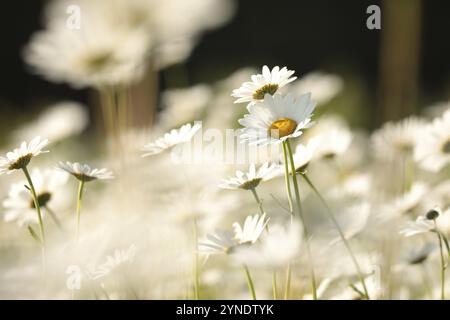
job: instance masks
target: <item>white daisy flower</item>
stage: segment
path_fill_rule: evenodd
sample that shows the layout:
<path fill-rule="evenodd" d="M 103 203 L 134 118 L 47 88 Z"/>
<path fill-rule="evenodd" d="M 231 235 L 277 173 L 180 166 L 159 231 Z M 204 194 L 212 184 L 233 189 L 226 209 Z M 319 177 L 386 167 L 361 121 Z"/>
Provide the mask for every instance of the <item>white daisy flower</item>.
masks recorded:
<path fill-rule="evenodd" d="M 272 269 L 285 266 L 293 260 L 300 253 L 300 249 L 302 242 L 302 232 L 301 223 L 295 222 L 287 227 L 279 225 L 271 226 L 270 233 L 263 237 L 260 242 L 250 247 L 246 246 L 241 247 L 236 250 L 235 258 L 243 264 L 254 267 L 266 267 Z"/>
<path fill-rule="evenodd" d="M 36 133 L 40 134 L 47 137 L 53 142 L 61 140 L 80 133 L 87 127 L 89 120 L 88 113 L 86 107 L 76 102 L 67 101 L 65 102 L 61 102 L 50 106 L 41 113 L 38 118 L 30 123 L 25 125 L 17 130 L 13 135 L 19 139 L 27 139 L 31 137 Z"/>
<path fill-rule="evenodd" d="M 172 129 L 170 132 L 159 138 L 155 141 L 144 146 L 142 150 L 144 151 L 143 157 L 158 154 L 162 152 L 167 149 L 171 148 L 179 144 L 189 142 L 196 133 L 200 130 L 202 126 L 201 122 L 195 122 L 193 126 L 189 123 L 184 125 L 178 129 Z"/>
<path fill-rule="evenodd" d="M 17 170 L 25 168 L 28 165 L 32 158 L 49 151 L 41 150 L 49 144 L 47 139 L 42 140 L 38 135 L 30 143 L 22 142 L 19 148 L 14 149 L 12 152 L 8 152 L 5 157 L 0 157 L 0 175 L 5 173 L 9 174 Z"/>
<path fill-rule="evenodd" d="M 233 225 L 233 232 L 222 230 L 217 230 L 215 235 L 207 234 L 207 241 L 199 243 L 199 252 L 206 254 L 235 254 L 238 247 L 250 245 L 254 243 L 259 239 L 267 224 L 269 219 L 265 219 L 265 214 L 262 215 L 248 216 L 245 220 L 243 228 L 236 221 Z"/>
<path fill-rule="evenodd" d="M 232 224 L 235 239 L 237 240 L 239 244 L 252 244 L 256 242 L 259 238 L 264 230 L 269 220 L 268 218 L 266 221 L 266 214 L 259 215 L 257 214 L 253 216 L 247 216 L 242 227 L 239 223 L 236 222 Z"/>
<path fill-rule="evenodd" d="M 106 262 L 100 265 L 96 268 L 91 268 L 91 275 L 92 279 L 98 279 L 106 276 L 119 268 L 123 267 L 130 264 L 134 261 L 135 255 L 136 255 L 137 247 L 133 244 L 126 250 L 120 250 L 118 249 L 114 251 L 113 255 L 106 257 Z"/>
<path fill-rule="evenodd" d="M 423 136 L 417 142 L 417 146 L 415 154 L 415 158 L 419 163 L 420 166 L 425 169 L 436 173 L 450 163 L 450 110 L 447 110 L 442 117 L 435 119 L 426 129 Z"/>
<path fill-rule="evenodd" d="M 234 103 L 249 102 L 253 103 L 264 99 L 266 94 L 273 95 L 282 87 L 298 78 L 296 77 L 291 77 L 295 71 L 289 70 L 285 67 L 281 69 L 277 66 L 272 69 L 272 71 L 265 65 L 262 70 L 262 74 L 252 75 L 251 78 L 252 81 L 243 83 L 239 89 L 233 89 L 232 96 L 238 99 Z"/>
<path fill-rule="evenodd" d="M 429 219 L 425 216 L 420 216 L 414 221 L 410 221 L 406 222 L 403 228 L 401 229 L 399 233 L 407 237 L 415 235 L 429 232 L 435 229 L 435 227 L 433 219 Z"/>
<path fill-rule="evenodd" d="M 279 164 L 266 162 L 257 170 L 255 164 L 250 164 L 248 172 L 236 171 L 236 176 L 224 180 L 219 186 L 220 188 L 229 189 L 239 189 L 250 190 L 254 189 L 259 185 L 261 181 L 266 181 L 276 176 L 279 170 Z"/>
<path fill-rule="evenodd" d="M 78 30 L 72 30 L 64 25 L 56 24 L 34 34 L 24 53 L 26 62 L 32 67 L 34 71 L 50 81 L 58 83 L 65 82 L 76 88 L 80 88 L 88 86 L 99 88 L 104 86 L 126 84 L 139 80 L 144 74 L 146 66 L 149 38 L 144 32 L 137 32 L 131 33 L 116 29 L 113 29 L 113 25 L 106 24 L 100 19 L 96 20 L 89 17 L 87 12 L 83 11 L 82 27 Z"/>
<path fill-rule="evenodd" d="M 290 94 L 286 96 L 277 95 L 272 96 L 267 93 L 263 101 L 248 106 L 249 113 L 239 120 L 240 124 L 245 127 L 240 130 L 240 139 L 249 143 L 249 145 L 259 145 L 276 144 L 301 135 L 303 129 L 307 128 L 311 121 L 312 113 L 315 107 L 315 103 L 310 98 L 310 94 L 308 93 L 296 98 Z"/>
<path fill-rule="evenodd" d="M 376 131 L 372 136 L 372 141 L 376 156 L 380 158 L 394 158 L 400 155 L 405 155 L 412 154 L 422 137 L 425 127 L 425 121 L 416 117 L 410 117 L 397 122 L 389 122 L 384 124 L 382 128 Z"/>
<path fill-rule="evenodd" d="M 85 182 L 89 182 L 95 180 L 105 180 L 114 178 L 113 173 L 105 168 L 99 169 L 91 169 L 89 165 L 81 164 L 77 162 L 73 163 L 69 162 L 63 163 L 65 162 L 59 162 L 59 168 L 67 172 L 73 176 L 80 181 Z"/>
<path fill-rule="evenodd" d="M 341 117 L 335 116 L 322 117 L 320 122 L 308 133 L 309 136 L 317 139 L 314 155 L 315 158 L 332 158 L 344 154 L 348 149 L 353 139 L 353 135 L 346 123 Z"/>
<path fill-rule="evenodd" d="M 67 181 L 68 175 L 57 170 L 47 170 L 41 171 L 36 169 L 31 172 L 31 177 L 36 190 L 39 206 L 52 214 L 54 212 L 48 211 L 62 206 L 66 200 L 65 194 L 61 190 Z M 20 226 L 31 223 L 38 223 L 38 218 L 36 214 L 35 204 L 30 191 L 23 186 L 28 184 L 25 180 L 12 185 L 7 197 L 3 202 L 3 207 L 5 211 L 4 216 L 4 221 L 9 222 L 16 221 Z"/>
<path fill-rule="evenodd" d="M 431 242 L 426 242 L 426 243 L 419 247 L 418 249 L 416 245 L 409 250 L 404 258 L 405 262 L 412 265 L 419 264 L 425 261 L 428 257 L 436 248 L 436 244 Z"/>
<path fill-rule="evenodd" d="M 298 144 L 296 148 L 295 152 L 293 156 L 296 172 L 304 172 L 311 161 L 312 160 L 316 150 L 319 146 L 320 141 L 316 138 L 312 138 L 305 144 Z"/>
<path fill-rule="evenodd" d="M 325 73 L 321 71 L 316 71 L 307 74 L 297 81 L 291 84 L 288 89 L 291 92 L 297 92 L 300 94 L 304 92 L 311 92 L 313 98 L 319 105 L 324 104 L 328 102 L 340 92 L 344 86 L 342 78 L 337 75 Z"/>
<path fill-rule="evenodd" d="M 207 234 L 207 241 L 199 243 L 199 252 L 206 254 L 229 254 L 233 253 L 233 249 L 239 244 L 236 240 L 231 232 L 224 230 L 217 230 L 215 234 Z"/>

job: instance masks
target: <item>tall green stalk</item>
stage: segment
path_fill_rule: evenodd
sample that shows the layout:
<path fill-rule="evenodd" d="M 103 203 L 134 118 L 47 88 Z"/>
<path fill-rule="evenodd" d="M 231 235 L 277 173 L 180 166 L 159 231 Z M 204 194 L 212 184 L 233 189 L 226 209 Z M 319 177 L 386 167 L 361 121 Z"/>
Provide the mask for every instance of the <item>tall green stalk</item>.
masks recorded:
<path fill-rule="evenodd" d="M 80 218 L 81 214 L 82 198 L 83 191 L 85 182 L 82 180 L 80 180 L 79 183 L 78 191 L 77 196 L 76 218 L 77 219 L 76 230 L 76 240 L 77 242 L 79 238 L 80 226 Z"/>
<path fill-rule="evenodd" d="M 42 247 L 45 247 L 45 234 L 43 222 L 40 205 L 38 199 L 35 188 L 32 181 L 31 177 L 28 171 L 27 167 L 23 167 L 22 169 L 25 175 L 29 185 L 33 200 L 35 207 L 37 213 L 39 226 L 41 243 Z"/>
<path fill-rule="evenodd" d="M 248 268 L 246 265 L 243 265 L 244 271 L 246 276 L 248 288 L 253 300 L 257 300 L 256 295 L 252 278 Z"/>
<path fill-rule="evenodd" d="M 359 279 L 363 288 L 364 294 L 366 299 L 370 299 L 369 295 L 363 275 L 360 267 L 354 255 L 350 245 L 344 234 L 342 229 L 327 203 L 315 186 L 306 174 L 307 173 L 303 173 L 302 176 L 307 183 L 317 196 L 323 205 L 326 209 L 327 214 L 332 222 L 335 226 L 348 252 L 357 271 Z"/>
<path fill-rule="evenodd" d="M 288 152 L 291 169 L 295 195 L 296 196 L 297 210 L 302 222 L 305 240 L 306 240 L 306 248 L 310 263 L 310 270 L 312 291 L 313 299 L 317 301 L 317 288 L 314 270 L 313 264 L 312 257 L 309 244 L 309 233 L 303 213 L 302 209 L 300 196 L 298 183 L 296 173 L 295 175 L 296 170 L 294 161 L 293 154 L 289 139 L 284 142 L 284 143 Z"/>

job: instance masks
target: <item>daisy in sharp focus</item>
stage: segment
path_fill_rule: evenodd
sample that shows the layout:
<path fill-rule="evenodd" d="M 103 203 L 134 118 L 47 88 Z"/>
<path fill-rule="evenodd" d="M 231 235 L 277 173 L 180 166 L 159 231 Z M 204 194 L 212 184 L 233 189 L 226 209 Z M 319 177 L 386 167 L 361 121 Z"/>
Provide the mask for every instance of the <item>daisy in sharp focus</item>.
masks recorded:
<path fill-rule="evenodd" d="M 113 173 L 105 168 L 99 169 L 91 169 L 90 165 L 85 164 L 81 164 L 77 162 L 73 163 L 69 162 L 63 163 L 65 162 L 59 162 L 59 168 L 65 171 L 73 176 L 78 180 L 84 182 L 88 182 L 96 180 L 101 180 L 112 179 L 114 178 Z"/>
<path fill-rule="evenodd" d="M 220 188 L 229 189 L 238 189 L 251 190 L 256 188 L 260 183 L 260 182 L 269 180 L 277 175 L 279 168 L 278 164 L 266 162 L 262 166 L 257 169 L 255 164 L 250 164 L 248 172 L 236 171 L 236 176 L 224 180 L 219 186 Z"/>
<path fill-rule="evenodd" d="M 271 70 L 265 65 L 262 70 L 262 74 L 252 75 L 250 82 L 244 82 L 239 89 L 233 89 L 232 96 L 238 99 L 234 102 L 236 103 L 248 102 L 253 103 L 263 100 L 266 94 L 273 95 L 281 88 L 287 84 L 297 79 L 297 77 L 292 77 L 295 71 L 289 70 L 285 67 L 281 69 L 277 66 Z"/>
<path fill-rule="evenodd" d="M 14 149 L 12 152 L 8 152 L 5 157 L 0 157 L 0 175 L 5 173 L 10 174 L 16 170 L 25 169 L 30 162 L 32 158 L 44 153 L 49 152 L 43 150 L 49 143 L 47 139 L 42 140 L 39 136 L 32 139 L 30 143 L 22 142 L 19 148 Z"/>
<path fill-rule="evenodd" d="M 311 122 L 312 113 L 315 107 L 315 102 L 311 101 L 309 93 L 296 97 L 290 94 L 285 96 L 279 95 L 272 96 L 267 93 L 263 101 L 248 106 L 249 113 L 239 120 L 239 123 L 245 128 L 241 128 L 239 137 L 242 142 L 247 142 L 251 145 L 257 145 L 278 144 L 290 138 L 298 137 L 303 134 L 302 130 L 308 128 Z"/>
<path fill-rule="evenodd" d="M 415 159 L 422 168 L 436 173 L 450 163 L 450 109 L 444 113 L 442 117 L 436 119 L 426 128 L 423 136 L 417 142 L 417 147 L 415 151 Z"/>
<path fill-rule="evenodd" d="M 59 221 L 52 211 L 63 206 L 66 202 L 66 194 L 61 189 L 67 182 L 68 174 L 55 170 L 40 170 L 36 169 L 31 172 L 32 180 L 36 189 L 39 206 L 52 216 L 52 217 L 58 225 Z M 7 197 L 3 202 L 3 207 L 5 211 L 4 216 L 4 221 L 9 222 L 16 221 L 21 226 L 30 223 L 38 223 L 34 201 L 32 195 L 29 190 L 24 187 L 27 181 L 22 181 L 12 185 Z"/>
<path fill-rule="evenodd" d="M 162 152 L 179 144 L 189 142 L 196 133 L 200 130 L 202 126 L 200 122 L 195 122 L 194 125 L 188 124 L 184 125 L 178 129 L 172 129 L 170 132 L 159 138 L 155 141 L 144 146 L 142 150 L 144 151 L 143 157 L 158 154 Z"/>

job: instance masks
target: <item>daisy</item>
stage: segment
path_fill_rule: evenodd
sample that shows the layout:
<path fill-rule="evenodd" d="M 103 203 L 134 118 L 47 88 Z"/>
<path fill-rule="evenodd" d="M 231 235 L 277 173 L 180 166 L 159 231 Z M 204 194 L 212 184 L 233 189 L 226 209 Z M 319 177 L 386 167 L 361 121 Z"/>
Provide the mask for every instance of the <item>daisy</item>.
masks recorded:
<path fill-rule="evenodd" d="M 316 158 L 325 158 L 329 159 L 343 154 L 348 150 L 354 136 L 343 119 L 337 116 L 322 117 L 321 120 L 308 134 L 317 140 L 314 156 Z"/>
<path fill-rule="evenodd" d="M 64 195 L 61 189 L 67 181 L 68 175 L 56 170 L 40 170 L 36 169 L 31 172 L 31 177 L 35 187 L 39 206 L 47 211 L 54 218 L 56 223 L 60 223 L 49 208 L 59 207 L 66 203 Z M 8 222 L 16 221 L 19 226 L 31 223 L 38 223 L 38 218 L 36 215 L 36 210 L 33 197 L 29 190 L 24 187 L 27 181 L 22 181 L 12 185 L 7 197 L 3 202 L 3 208 L 5 209 L 4 220 Z"/>
<path fill-rule="evenodd" d="M 59 168 L 65 171 L 73 176 L 81 182 L 88 182 L 96 180 L 105 180 L 114 178 L 113 173 L 105 168 L 99 169 L 91 169 L 89 165 L 81 164 L 77 162 L 73 163 L 69 162 L 63 163 L 65 162 L 59 162 Z"/>
<path fill-rule="evenodd" d="M 416 117 L 410 117 L 398 122 L 389 122 L 383 125 L 383 127 L 375 132 L 372 136 L 372 143 L 375 151 L 375 155 L 380 158 L 394 158 L 400 155 L 409 155 L 413 153 L 418 143 L 422 140 L 422 136 L 425 128 L 425 121 Z"/>
<path fill-rule="evenodd" d="M 130 33 L 120 30 L 100 19 L 93 19 L 87 12 L 83 11 L 82 27 L 78 30 L 73 30 L 57 23 L 33 35 L 30 42 L 24 52 L 25 61 L 31 66 L 33 71 L 50 81 L 58 83 L 65 82 L 76 88 L 91 87 L 101 88 L 105 86 L 127 84 L 137 81 L 142 78 L 146 69 L 147 57 L 150 42 L 148 35 L 141 32 Z"/>
<path fill-rule="evenodd" d="M 88 112 L 86 107 L 76 102 L 65 101 L 50 106 L 41 113 L 36 120 L 18 129 L 13 135 L 19 139 L 27 139 L 36 132 L 47 137 L 52 141 L 55 142 L 80 133 L 86 128 L 89 122 Z"/>
<path fill-rule="evenodd" d="M 158 154 L 181 143 L 185 143 L 191 140 L 192 138 L 202 127 L 201 122 L 195 122 L 193 126 L 189 123 L 184 125 L 178 129 L 172 129 L 170 132 L 159 138 L 155 141 L 144 146 L 143 149 L 144 152 L 143 157 Z"/>
<path fill-rule="evenodd" d="M 21 169 L 25 169 L 30 162 L 32 158 L 44 153 L 49 152 L 42 150 L 49 144 L 47 139 L 42 140 L 38 135 L 30 143 L 22 142 L 19 148 L 14 149 L 12 152 L 8 152 L 5 157 L 0 157 L 0 175 L 5 173 L 9 174 L 17 170 Z"/>
<path fill-rule="evenodd" d="M 264 213 L 263 215 L 248 216 L 245 220 L 243 227 L 242 228 L 238 222 L 232 223 L 233 231 L 231 232 L 224 230 L 217 230 L 215 235 L 207 234 L 207 241 L 199 243 L 199 251 L 206 254 L 232 254 L 236 252 L 235 249 L 241 246 L 253 244 L 258 240 L 265 228 L 268 222 Z"/>
<path fill-rule="evenodd" d="M 278 164 L 266 162 L 257 170 L 255 164 L 250 164 L 248 172 L 236 171 L 236 176 L 224 180 L 219 186 L 220 188 L 229 189 L 236 189 L 253 190 L 259 185 L 261 181 L 265 181 L 269 180 L 278 174 L 279 168 Z"/>
<path fill-rule="evenodd" d="M 259 145 L 276 144 L 301 135 L 303 129 L 307 128 L 311 121 L 312 113 L 315 107 L 315 103 L 311 101 L 309 92 L 297 98 L 290 94 L 286 96 L 277 95 L 272 96 L 267 93 L 263 101 L 248 106 L 249 113 L 239 120 L 239 123 L 245 127 L 240 130 L 240 137 L 241 141 L 250 143 L 248 145 Z"/>
<path fill-rule="evenodd" d="M 289 263 L 299 254 L 302 241 L 302 229 L 300 223 L 295 222 L 287 227 L 279 225 L 271 226 L 270 231 L 261 241 L 251 247 L 245 246 L 236 251 L 235 259 L 247 265 L 257 267 L 267 267 L 271 269 L 285 266 Z"/>
<path fill-rule="evenodd" d="M 433 219 L 429 219 L 428 217 L 424 216 L 420 216 L 414 221 L 409 221 L 405 223 L 404 227 L 400 230 L 400 234 L 401 234 L 407 237 L 415 235 L 429 232 L 435 230 L 435 227 Z"/>
<path fill-rule="evenodd" d="M 415 160 L 418 161 L 420 166 L 425 169 L 436 173 L 450 163 L 450 110 L 447 110 L 442 117 L 435 119 L 426 129 L 421 139 L 417 141 L 418 145 L 415 154 Z"/>
<path fill-rule="evenodd" d="M 266 221 L 266 214 L 258 215 L 259 214 L 252 216 L 247 216 L 242 227 L 239 223 L 236 222 L 232 224 L 235 239 L 237 240 L 239 244 L 254 244 L 258 240 L 265 228 L 269 220 L 268 218 Z"/>
<path fill-rule="evenodd" d="M 252 75 L 251 78 L 252 82 L 244 82 L 239 89 L 233 89 L 232 96 L 238 99 L 234 103 L 248 102 L 252 103 L 263 100 L 266 94 L 273 95 L 281 88 L 287 84 L 295 80 L 298 77 L 291 77 L 295 71 L 289 70 L 285 67 L 281 69 L 277 66 L 272 69 L 272 71 L 265 65 L 262 70 L 262 74 Z"/>
<path fill-rule="evenodd" d="M 295 152 L 293 156 L 296 172 L 305 172 L 314 155 L 315 152 L 319 145 L 320 141 L 316 138 L 312 138 L 305 144 L 301 144 L 297 145 Z"/>
<path fill-rule="evenodd" d="M 342 89 L 344 85 L 342 78 L 337 75 L 325 73 L 321 71 L 315 71 L 301 77 L 301 79 L 295 82 L 290 85 L 288 90 L 291 92 L 296 92 L 301 93 L 310 91 L 313 99 L 320 105 L 325 104 L 336 96 Z"/>
<path fill-rule="evenodd" d="M 224 230 L 217 230 L 215 234 L 208 234 L 206 242 L 199 243 L 199 251 L 205 254 L 228 254 L 232 253 L 234 248 L 239 245 L 231 232 Z"/>

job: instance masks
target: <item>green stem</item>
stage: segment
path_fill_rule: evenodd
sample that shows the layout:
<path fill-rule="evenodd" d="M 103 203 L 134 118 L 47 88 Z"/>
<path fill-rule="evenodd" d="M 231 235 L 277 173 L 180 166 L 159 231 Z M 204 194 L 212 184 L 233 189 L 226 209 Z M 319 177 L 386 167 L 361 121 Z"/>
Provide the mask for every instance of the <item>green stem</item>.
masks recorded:
<path fill-rule="evenodd" d="M 292 223 L 293 213 L 293 204 L 291 188 L 289 178 L 289 166 L 286 143 L 284 142 L 282 143 L 283 151 L 284 162 L 285 174 L 285 183 L 289 206 L 289 210 L 291 214 L 291 221 Z"/>
<path fill-rule="evenodd" d="M 301 203 L 298 183 L 296 173 L 295 175 L 296 170 L 292 150 L 289 139 L 284 142 L 286 146 L 288 152 L 290 163 L 294 188 L 296 199 L 298 213 L 300 217 L 302 222 L 308 257 L 310 262 L 310 266 L 311 282 L 313 299 L 317 301 L 317 288 L 314 270 L 313 264 L 312 257 L 309 244 L 309 233 L 303 213 Z"/>
<path fill-rule="evenodd" d="M 369 300 L 369 295 L 367 287 L 364 278 L 363 274 L 355 256 L 348 241 L 345 236 L 343 231 L 334 215 L 331 210 L 331 209 L 326 201 L 306 174 L 305 172 L 302 176 L 309 186 L 317 196 L 325 208 L 328 215 L 330 219 L 337 229 L 341 239 L 343 242 L 351 258 L 356 270 L 364 292 L 365 298 Z"/>
<path fill-rule="evenodd" d="M 252 188 L 251 190 L 254 197 L 258 205 L 259 209 L 262 215 L 263 214 L 265 213 L 264 211 L 262 202 L 259 197 L 257 193 L 256 188 Z"/>
<path fill-rule="evenodd" d="M 243 265 L 243 266 L 245 273 L 247 281 L 248 288 L 251 294 L 253 300 L 257 300 L 255 291 L 253 281 L 250 274 L 248 267 L 245 265 Z"/>
<path fill-rule="evenodd" d="M 194 294 L 195 300 L 199 300 L 200 298 L 199 289 L 200 285 L 199 274 L 199 268 L 198 247 L 198 227 L 196 219 L 194 219 L 194 228 L 195 248 L 194 269 Z"/>
<path fill-rule="evenodd" d="M 287 300 L 289 299 L 290 290 L 291 280 L 291 264 L 288 264 L 286 275 L 286 281 L 285 286 L 284 299 Z"/>
<path fill-rule="evenodd" d="M 76 230 L 76 240 L 77 242 L 79 238 L 80 226 L 80 217 L 81 213 L 82 197 L 84 186 L 85 181 L 80 180 L 78 189 L 77 198 L 76 217 L 77 221 Z"/>
<path fill-rule="evenodd" d="M 437 233 L 439 244 L 440 253 L 441 265 L 441 300 L 445 300 L 445 270 L 446 266 L 445 265 L 445 261 L 442 240 L 441 235 L 439 231 L 435 232 Z M 436 220 L 434 220 L 435 228 L 437 231 L 437 227 Z"/>
<path fill-rule="evenodd" d="M 278 299 L 277 288 L 277 276 L 276 271 L 273 271 L 272 276 L 272 287 L 273 299 L 276 300 Z"/>
<path fill-rule="evenodd" d="M 42 247 L 45 247 L 45 235 L 44 228 L 41 211 L 40 205 L 37 196 L 31 177 L 28 171 L 27 167 L 23 167 L 22 169 L 25 175 L 28 182 L 33 199 L 37 214 L 38 218 Z"/>

